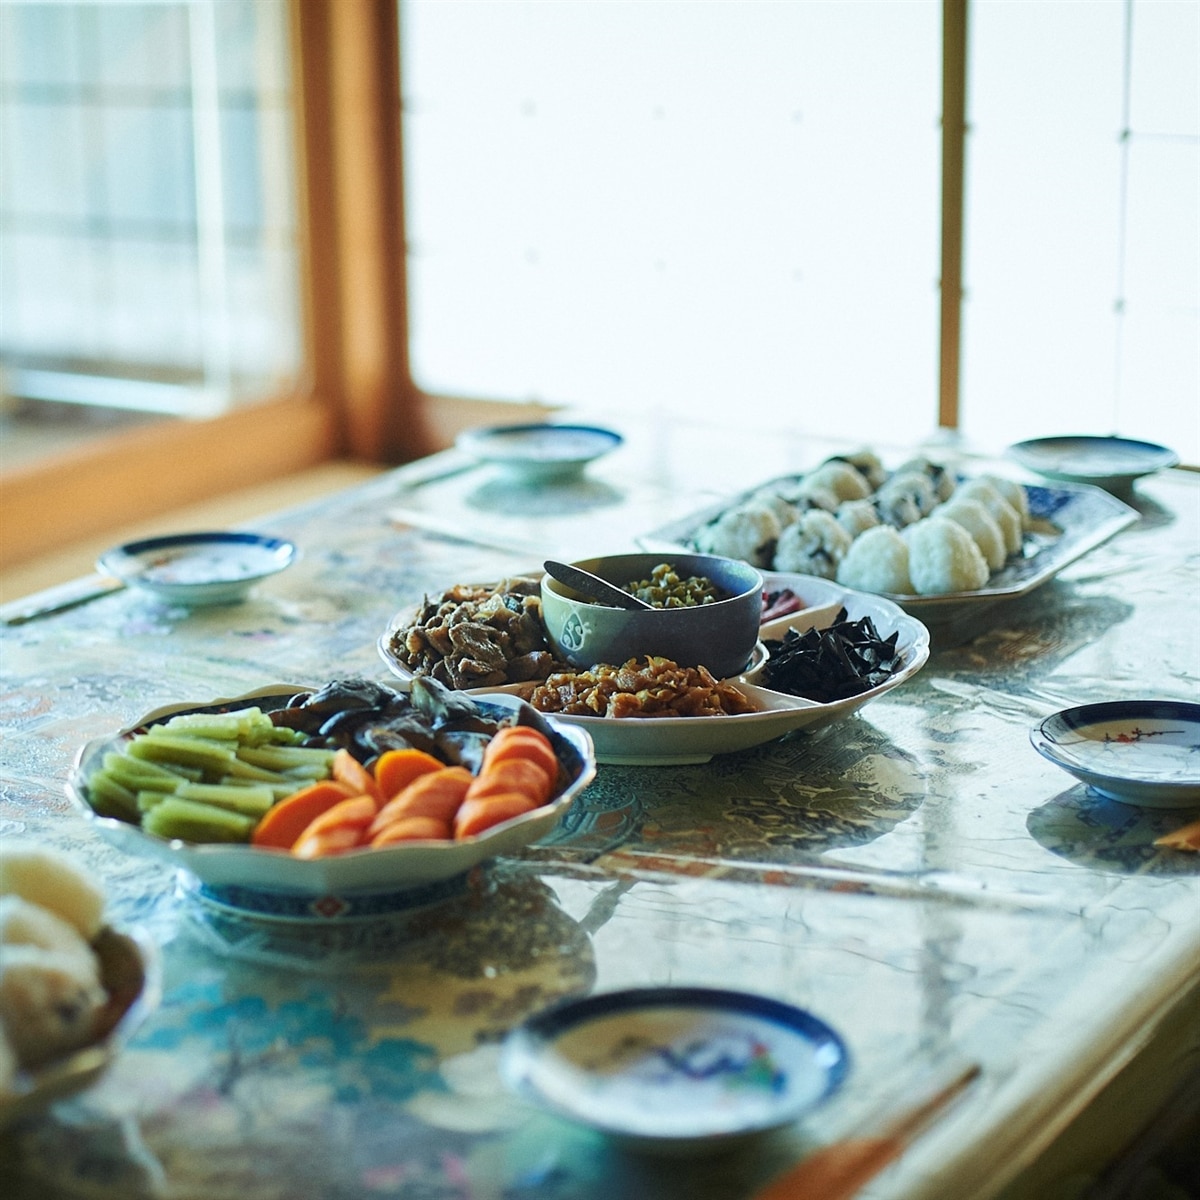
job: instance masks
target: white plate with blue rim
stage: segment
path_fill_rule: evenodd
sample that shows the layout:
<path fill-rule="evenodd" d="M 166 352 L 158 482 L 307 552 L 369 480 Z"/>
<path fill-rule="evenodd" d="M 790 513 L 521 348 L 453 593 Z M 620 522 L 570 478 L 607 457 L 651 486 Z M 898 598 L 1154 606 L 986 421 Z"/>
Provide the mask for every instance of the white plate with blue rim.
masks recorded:
<path fill-rule="evenodd" d="M 235 603 L 243 600 L 256 583 L 289 567 L 298 557 L 297 547 L 290 540 L 247 532 L 208 531 L 154 537 L 126 543 L 106 551 L 99 559 L 97 568 L 127 584 L 170 602 L 194 607 Z"/>
<path fill-rule="evenodd" d="M 504 1080 L 515 1093 L 564 1118 L 592 1128 L 632 1148 L 651 1153 L 684 1154 L 717 1150 L 791 1123 L 829 1099 L 841 1085 L 849 1069 L 849 1053 L 839 1033 L 812 1014 L 775 999 L 737 991 L 687 986 L 630 988 L 565 1001 L 530 1017 L 507 1037 L 500 1064 Z"/>
<path fill-rule="evenodd" d="M 487 427 L 464 431 L 456 440 L 456 447 L 479 461 L 500 466 L 510 473 L 531 481 L 543 481 L 571 477 L 581 472 L 586 465 L 619 447 L 624 439 L 619 433 L 602 427 L 586 425 L 539 423 Z"/>
<path fill-rule="evenodd" d="M 1026 468 L 1048 479 L 1093 485 L 1118 494 L 1127 494 L 1137 478 L 1178 465 L 1180 456 L 1169 448 L 1155 443 L 1113 436 L 1068 435 L 1038 438 L 1019 442 L 1009 447 L 1007 454 Z"/>
<path fill-rule="evenodd" d="M 1123 803 L 1152 808 L 1200 808 L 1200 704 L 1168 700 L 1145 700 L 1096 703 L 1063 710 L 1040 721 L 1030 732 L 1031 743 L 1040 754 L 1100 794 Z"/>

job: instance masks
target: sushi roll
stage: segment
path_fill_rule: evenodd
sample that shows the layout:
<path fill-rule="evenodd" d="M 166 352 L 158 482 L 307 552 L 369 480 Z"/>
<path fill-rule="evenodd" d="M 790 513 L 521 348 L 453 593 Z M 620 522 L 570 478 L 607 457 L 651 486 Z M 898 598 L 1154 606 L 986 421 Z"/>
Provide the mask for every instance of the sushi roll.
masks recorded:
<path fill-rule="evenodd" d="M 773 564 L 775 570 L 802 573 L 829 579 L 835 578 L 838 565 L 851 544 L 852 537 L 833 515 L 817 508 L 802 515 L 798 521 L 783 530 L 778 541 Z"/>
<path fill-rule="evenodd" d="M 999 525 L 986 509 L 978 501 L 965 497 L 956 496 L 936 510 L 938 515 L 954 521 L 965 529 L 976 542 L 991 572 L 999 570 L 1007 559 L 1006 543 Z"/>
<path fill-rule="evenodd" d="M 13 839 L 0 846 L 0 895 L 15 895 L 49 910 L 73 925 L 87 942 L 93 941 L 103 924 L 106 897 L 98 882 L 68 857 L 31 841 Z"/>
<path fill-rule="evenodd" d="M 0 946 L 0 1022 L 21 1066 L 38 1065 L 87 1044 L 94 1036 L 99 1016 L 108 998 L 99 976 L 99 964 L 93 955 L 88 961 L 75 954 L 33 945 Z"/>
<path fill-rule="evenodd" d="M 909 527 L 902 536 L 909 546 L 909 572 L 913 587 L 918 595 L 938 595 L 979 590 L 986 584 L 989 574 L 988 566 L 973 537 L 959 524 L 943 516 L 935 515 L 924 519 Z"/>
<path fill-rule="evenodd" d="M 1023 543 L 1023 524 L 1020 514 L 988 480 L 980 477 L 965 482 L 959 486 L 956 495 L 968 499 L 973 499 L 981 503 L 998 524 L 1004 537 L 1006 553 L 1010 555 L 1020 550 Z"/>
<path fill-rule="evenodd" d="M 868 592 L 908 595 L 914 594 L 909 572 L 909 547 L 901 534 L 890 525 L 881 524 L 861 533 L 851 544 L 838 566 L 835 580 L 848 587 Z"/>
<path fill-rule="evenodd" d="M 749 502 L 729 509 L 696 533 L 693 540 L 698 551 L 741 560 L 758 567 L 767 567 L 773 559 L 776 544 L 782 528 L 778 517 L 772 508 L 761 502 Z"/>
<path fill-rule="evenodd" d="M 834 514 L 837 520 L 850 534 L 852 540 L 867 529 L 880 525 L 880 517 L 872 500 L 868 498 L 846 501 L 840 504 Z"/>
<path fill-rule="evenodd" d="M 848 500 L 862 499 L 870 495 L 873 489 L 864 475 L 855 467 L 848 462 L 837 460 L 828 460 L 804 477 L 813 486 L 831 491 L 836 497 L 839 503 Z"/>

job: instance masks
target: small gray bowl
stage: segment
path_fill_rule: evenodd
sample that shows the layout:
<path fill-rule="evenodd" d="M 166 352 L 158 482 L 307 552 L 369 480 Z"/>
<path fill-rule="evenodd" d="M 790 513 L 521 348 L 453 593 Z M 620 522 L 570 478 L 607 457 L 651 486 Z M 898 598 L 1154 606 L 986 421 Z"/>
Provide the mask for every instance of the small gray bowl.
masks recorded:
<path fill-rule="evenodd" d="M 618 555 L 579 560 L 572 564 L 622 587 L 635 580 L 647 579 L 656 566 L 668 562 L 681 577 L 700 576 L 709 579 L 726 598 L 703 605 L 649 610 L 625 610 L 587 601 L 577 592 L 546 574 L 541 581 L 542 616 L 549 642 L 558 657 L 576 667 L 587 668 L 600 664 L 620 665 L 631 658 L 652 655 L 665 657 L 684 667 L 705 666 L 717 679 L 735 676 L 746 668 L 758 640 L 762 610 L 763 576 L 745 562 L 719 556 L 661 552 Z"/>

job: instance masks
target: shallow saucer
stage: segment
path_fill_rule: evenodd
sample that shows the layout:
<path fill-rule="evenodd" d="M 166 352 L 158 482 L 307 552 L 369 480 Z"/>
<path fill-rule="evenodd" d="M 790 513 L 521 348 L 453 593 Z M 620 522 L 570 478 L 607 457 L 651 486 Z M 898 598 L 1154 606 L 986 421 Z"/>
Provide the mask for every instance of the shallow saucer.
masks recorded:
<path fill-rule="evenodd" d="M 248 532 L 217 531 L 162 536 L 126 543 L 106 551 L 98 560 L 98 568 L 127 584 L 171 602 L 193 607 L 234 603 L 243 600 L 254 584 L 289 567 L 299 554 L 292 541 Z"/>
<path fill-rule="evenodd" d="M 489 427 L 467 430 L 456 439 L 457 448 L 482 462 L 498 465 L 511 473 L 533 481 L 545 481 L 577 475 L 589 463 L 623 444 L 623 437 L 614 431 L 596 426 L 540 423 Z"/>
<path fill-rule="evenodd" d="M 1108 491 L 1123 494 L 1129 491 L 1134 480 L 1148 474 L 1177 465 L 1180 460 L 1176 452 L 1159 444 L 1113 436 L 1090 436 L 1073 435 L 1048 437 L 1022 441 L 1009 447 L 1008 455 L 1031 471 L 1050 479 L 1098 486 Z"/>
<path fill-rule="evenodd" d="M 1060 711 L 1038 723 L 1030 732 L 1031 743 L 1039 753 L 1102 795 L 1124 803 L 1153 808 L 1177 808 L 1200 807 L 1200 704 L 1166 700 L 1158 701 L 1119 701 L 1087 705 Z"/>
<path fill-rule="evenodd" d="M 561 1116 L 593 1128 L 633 1148 L 660 1154 L 687 1154 L 724 1149 L 728 1144 L 784 1126 L 827 1100 L 842 1083 L 849 1067 L 848 1051 L 840 1036 L 816 1016 L 780 1001 L 744 992 L 698 987 L 646 987 L 597 994 L 561 1003 L 533 1016 L 511 1033 L 504 1045 L 501 1068 L 506 1084 L 520 1095 Z"/>

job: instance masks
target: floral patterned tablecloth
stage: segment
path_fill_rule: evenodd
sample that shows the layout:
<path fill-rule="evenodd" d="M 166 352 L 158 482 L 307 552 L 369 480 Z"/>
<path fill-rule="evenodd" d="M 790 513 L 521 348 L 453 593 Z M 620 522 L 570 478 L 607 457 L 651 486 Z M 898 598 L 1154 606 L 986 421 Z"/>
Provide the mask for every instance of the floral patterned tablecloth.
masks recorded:
<path fill-rule="evenodd" d="M 1200 985 L 1200 873 L 1196 856 L 1155 847 L 1155 837 L 1200 814 L 1132 808 L 1094 795 L 1031 750 L 1029 726 L 1062 706 L 1135 696 L 1195 700 L 1200 668 L 1196 614 L 1200 495 L 1196 477 L 1173 471 L 1138 484 L 1135 524 L 1031 594 L 996 609 L 974 639 L 938 649 L 916 678 L 839 724 L 698 765 L 648 768 L 606 765 L 553 834 L 521 855 L 482 865 L 435 899 L 391 918 L 352 925 L 272 923 L 202 903 L 168 865 L 121 852 L 69 809 L 62 785 L 78 747 L 164 703 L 231 697 L 265 683 L 310 684 L 352 674 L 389 679 L 375 644 L 393 613 L 454 582 L 497 578 L 554 558 L 627 547 L 635 535 L 754 481 L 817 462 L 823 448 L 799 439 L 715 438 L 709 429 L 637 434 L 578 479 L 535 489 L 483 468 L 422 482 L 452 455 L 401 468 L 365 485 L 255 524 L 298 541 L 302 559 L 237 606 L 184 611 L 129 590 L 4 632 L 0 668 L 0 837 L 32 836 L 72 852 L 104 880 L 115 925 L 142 927 L 162 950 L 162 1000 L 98 1084 L 0 1134 L 0 1184 L 12 1200 L 62 1196 L 259 1199 L 745 1197 L 784 1165 L 905 1097 L 925 1069 L 950 1057 L 982 1064 L 980 1084 L 866 1194 L 901 1197 L 995 1196 L 1050 1143 L 1066 1116 Z M 504 1035 L 524 1018 L 559 998 L 647 983 L 732 986 L 786 1000 L 833 1024 L 848 1044 L 852 1070 L 835 1099 L 790 1128 L 727 1154 L 666 1161 L 634 1154 L 508 1095 L 496 1067 Z"/>

